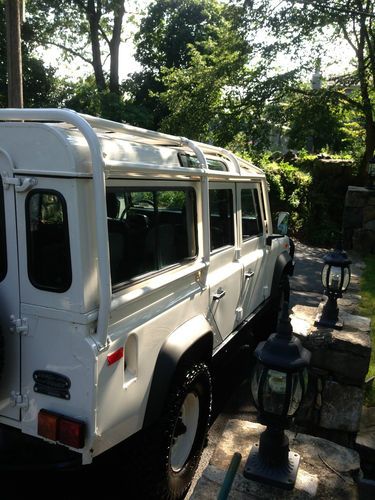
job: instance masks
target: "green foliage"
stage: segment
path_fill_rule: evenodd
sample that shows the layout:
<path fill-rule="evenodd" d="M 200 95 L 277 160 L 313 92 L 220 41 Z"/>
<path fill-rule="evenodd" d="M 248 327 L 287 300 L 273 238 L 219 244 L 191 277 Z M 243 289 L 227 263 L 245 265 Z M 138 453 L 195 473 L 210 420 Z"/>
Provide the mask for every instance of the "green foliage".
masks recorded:
<path fill-rule="evenodd" d="M 303 228 L 308 219 L 310 211 L 309 192 L 311 188 L 312 180 L 312 176 L 308 173 L 301 171 L 296 167 L 285 162 L 270 162 L 268 156 L 266 155 L 262 158 L 260 166 L 264 170 L 270 186 L 270 201 L 273 212 L 288 211 L 291 217 L 291 231 L 295 234 L 299 234 Z"/>
<path fill-rule="evenodd" d="M 291 216 L 290 232 L 295 236 L 307 243 L 319 246 L 330 245 L 341 230 L 344 201 L 348 185 L 352 183 L 353 178 L 350 164 L 338 162 L 327 164 L 321 161 L 314 155 L 309 155 L 305 153 L 302 157 L 298 157 L 293 165 L 284 161 L 279 157 L 278 161 L 271 159 L 279 155 L 266 153 L 256 161 L 265 172 L 270 188 L 270 201 L 273 215 L 280 211 L 288 211 Z"/>
<path fill-rule="evenodd" d="M 159 128 L 177 134 L 182 133 L 191 137 L 205 138 L 211 136 L 211 130 L 220 127 L 223 131 L 226 121 L 226 114 L 224 110 L 223 98 L 233 94 L 234 90 L 238 91 L 238 83 L 247 59 L 244 55 L 248 51 L 244 33 L 239 22 L 238 8 L 233 5 L 224 6 L 217 0 L 158 0 L 151 4 L 135 38 L 137 47 L 136 58 L 146 68 L 140 73 L 135 74 L 125 87 L 130 97 L 129 102 L 132 106 L 142 106 L 144 111 L 140 117 L 149 120 L 150 115 L 154 116 L 153 128 Z"/>
<path fill-rule="evenodd" d="M 361 300 L 359 313 L 364 316 L 371 318 L 371 333 L 372 345 L 375 346 L 375 256 L 368 256 L 365 260 L 366 267 L 361 278 Z M 368 406 L 375 406 L 375 384 L 373 383 L 366 392 L 365 403 Z M 367 378 L 375 376 L 375 349 L 373 348 L 372 350 L 369 368 Z"/>
<path fill-rule="evenodd" d="M 188 66 L 191 58 L 189 48 L 191 44 L 197 45 L 215 36 L 215 26 L 221 24 L 221 5 L 215 0 L 158 0 L 151 3 L 134 39 L 136 46 L 136 59 L 147 71 L 155 76 L 159 75 L 161 68 L 180 68 Z"/>
<path fill-rule="evenodd" d="M 340 151 L 345 150 L 350 139 L 344 124 L 343 108 L 339 106 L 333 106 L 326 94 L 319 93 L 313 94 L 305 93 L 301 95 L 294 95 L 292 101 L 287 108 L 290 126 L 288 134 L 289 138 L 289 147 L 299 150 L 306 147 L 310 147 L 317 152 L 322 151 L 325 147 L 331 151 Z"/>
<path fill-rule="evenodd" d="M 347 44 L 353 49 L 353 71 L 335 78 L 324 88 L 319 91 L 320 95 L 325 95 L 335 106 L 340 103 L 345 105 L 359 116 L 366 140 L 362 144 L 362 158 L 357 172 L 363 181 L 365 176 L 369 159 L 373 156 L 375 148 L 374 90 L 375 84 L 375 25 L 373 21 L 375 14 L 375 3 L 367 0 L 322 0 L 310 2 L 298 0 L 286 0 L 276 3 L 265 0 L 253 0 L 249 18 L 254 26 L 262 26 L 265 34 L 258 50 L 270 63 L 276 53 L 292 54 L 293 61 L 299 61 L 301 70 L 311 69 L 316 60 L 329 51 L 333 40 Z M 346 140 L 350 140 L 347 127 L 338 127 L 332 122 L 336 137 L 331 137 L 334 143 L 344 134 Z M 299 125 L 304 125 L 301 113 L 301 119 L 296 126 L 297 136 Z M 358 150 L 358 141 L 353 148 Z M 332 119 L 331 113 L 327 118 Z M 314 127 L 315 134 L 318 130 Z"/>

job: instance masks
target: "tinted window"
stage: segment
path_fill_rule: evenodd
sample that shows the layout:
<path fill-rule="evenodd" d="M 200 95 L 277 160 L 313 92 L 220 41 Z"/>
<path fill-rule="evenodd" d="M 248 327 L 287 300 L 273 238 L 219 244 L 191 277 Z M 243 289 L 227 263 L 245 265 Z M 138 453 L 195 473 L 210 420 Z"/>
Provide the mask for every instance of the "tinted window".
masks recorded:
<path fill-rule="evenodd" d="M 33 285 L 40 289 L 58 292 L 64 292 L 70 287 L 72 279 L 71 263 L 66 204 L 62 195 L 54 191 L 35 190 L 28 194 L 26 202 L 28 267 L 29 278 Z"/>
<path fill-rule="evenodd" d="M 0 177 L 0 282 L 5 278 L 7 271 L 7 258 L 6 239 L 5 216 L 4 201 L 3 190 L 3 186 L 1 176 Z"/>
<path fill-rule="evenodd" d="M 241 189 L 241 199 L 242 221 L 242 236 L 243 240 L 248 239 L 263 232 L 262 223 L 260 214 L 258 193 L 256 189 Z"/>
<path fill-rule="evenodd" d="M 210 233 L 211 251 L 221 247 L 234 244 L 233 204 L 232 190 L 228 189 L 210 189 L 209 195 L 210 213 Z"/>
<path fill-rule="evenodd" d="M 112 286 L 119 285 L 141 275 L 162 269 L 185 260 L 194 258 L 197 254 L 196 219 L 196 209 L 195 192 L 193 188 L 166 189 L 109 187 L 107 191 L 107 206 L 109 241 Z"/>
<path fill-rule="evenodd" d="M 179 153 L 178 155 L 180 163 L 183 167 L 188 168 L 199 168 L 200 166 L 198 159 L 194 156 L 189 155 L 184 153 Z M 207 162 L 208 169 L 212 170 L 221 171 L 228 171 L 226 164 L 222 160 L 209 158 L 208 157 Z"/>

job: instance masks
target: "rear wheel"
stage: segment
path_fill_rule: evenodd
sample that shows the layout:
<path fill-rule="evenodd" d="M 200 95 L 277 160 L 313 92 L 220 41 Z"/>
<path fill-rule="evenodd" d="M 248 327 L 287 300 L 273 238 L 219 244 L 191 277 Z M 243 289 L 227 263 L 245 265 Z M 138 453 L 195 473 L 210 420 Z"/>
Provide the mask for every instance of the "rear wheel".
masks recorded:
<path fill-rule="evenodd" d="M 272 333 L 277 332 L 278 323 L 282 313 L 282 307 L 285 301 L 289 303 L 290 297 L 290 288 L 289 277 L 287 274 L 283 274 L 281 278 L 275 294 L 272 298 L 265 314 L 262 316 L 262 320 L 256 326 L 256 336 L 258 340 L 265 340 Z"/>
<path fill-rule="evenodd" d="M 180 370 L 175 382 L 172 387 L 162 416 L 158 422 L 144 433 L 142 451 L 142 459 L 143 465 L 140 471 L 143 478 L 141 485 L 143 495 L 148 498 L 160 498 L 174 500 L 181 498 L 185 495 L 190 485 L 200 459 L 204 443 L 206 439 L 211 411 L 211 377 L 207 366 L 203 363 L 195 363 Z"/>

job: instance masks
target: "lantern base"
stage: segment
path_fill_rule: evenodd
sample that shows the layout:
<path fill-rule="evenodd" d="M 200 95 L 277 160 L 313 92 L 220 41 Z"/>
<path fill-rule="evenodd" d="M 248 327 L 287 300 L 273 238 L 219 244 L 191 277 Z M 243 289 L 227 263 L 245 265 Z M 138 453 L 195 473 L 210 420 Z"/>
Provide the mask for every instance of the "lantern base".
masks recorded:
<path fill-rule="evenodd" d="M 264 462 L 259 454 L 259 444 L 257 443 L 252 448 L 246 462 L 243 474 L 245 478 L 287 490 L 292 490 L 295 484 L 300 460 L 300 455 L 294 452 L 289 451 L 288 455 L 288 459 L 285 463 L 277 465 L 271 465 Z"/>
<path fill-rule="evenodd" d="M 344 326 L 344 322 L 339 320 L 341 319 L 339 317 L 336 321 L 332 321 L 322 318 L 322 314 L 318 314 L 316 317 L 314 322 L 314 326 L 321 326 L 324 328 L 331 328 L 334 330 L 342 330 Z"/>
<path fill-rule="evenodd" d="M 342 330 L 344 325 L 344 323 L 338 315 L 336 319 L 331 319 L 326 316 L 323 311 L 323 313 L 318 313 L 316 317 L 314 322 L 314 326 L 322 327 L 327 328 L 338 330 Z"/>
<path fill-rule="evenodd" d="M 339 309 L 337 306 L 337 298 L 331 295 L 329 295 L 327 300 L 322 309 L 319 305 L 319 312 L 318 312 L 314 322 L 314 326 L 326 327 L 331 329 L 342 330 L 343 328 L 343 322 L 339 315 Z"/>

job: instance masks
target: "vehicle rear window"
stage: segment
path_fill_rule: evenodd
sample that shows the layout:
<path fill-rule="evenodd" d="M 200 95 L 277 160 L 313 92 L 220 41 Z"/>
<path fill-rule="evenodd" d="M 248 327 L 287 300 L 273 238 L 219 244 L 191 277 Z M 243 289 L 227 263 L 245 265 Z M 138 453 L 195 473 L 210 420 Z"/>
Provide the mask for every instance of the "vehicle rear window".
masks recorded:
<path fill-rule="evenodd" d="M 5 278 L 7 271 L 7 257 L 6 238 L 5 215 L 3 187 L 1 176 L 0 177 L 0 282 Z"/>
<path fill-rule="evenodd" d="M 127 282 L 146 274 L 157 271 L 193 258 L 197 255 L 196 203 L 195 190 L 191 188 L 160 189 L 148 187 L 107 187 L 107 213 L 112 287 L 118 287 Z"/>
<path fill-rule="evenodd" d="M 56 292 L 64 292 L 70 287 L 72 280 L 71 260 L 69 240 L 67 212 L 65 200 L 61 194 L 55 191 L 39 190 L 34 190 L 27 195 L 26 204 L 27 239 L 28 267 L 28 273 L 30 281 L 36 288 Z"/>

